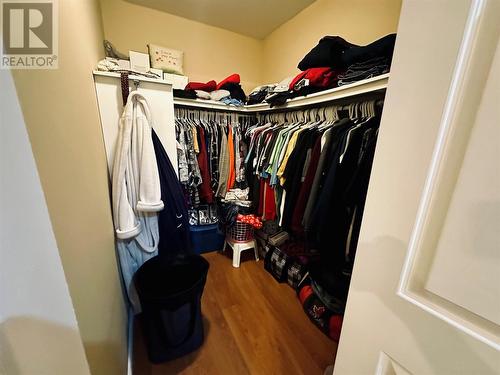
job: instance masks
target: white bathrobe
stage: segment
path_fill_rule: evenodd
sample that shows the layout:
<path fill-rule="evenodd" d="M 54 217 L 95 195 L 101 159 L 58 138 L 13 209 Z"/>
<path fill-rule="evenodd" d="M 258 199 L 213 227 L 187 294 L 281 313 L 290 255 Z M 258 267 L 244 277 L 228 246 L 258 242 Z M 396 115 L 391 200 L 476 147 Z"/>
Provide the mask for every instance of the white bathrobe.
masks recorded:
<path fill-rule="evenodd" d="M 136 91 L 130 93 L 127 102 L 120 120 L 112 176 L 112 199 L 114 224 L 117 236 L 117 251 L 120 263 L 120 268 L 129 299 L 136 313 L 141 312 L 140 303 L 133 284 L 133 276 L 143 263 L 158 254 L 159 233 L 158 220 L 158 213 L 163 207 L 157 163 L 151 136 L 152 122 L 151 113 L 145 98 Z"/>
<path fill-rule="evenodd" d="M 152 121 L 149 106 L 145 98 L 135 90 L 129 96 L 119 123 L 119 131 L 116 146 L 112 177 L 112 193 L 113 215 L 116 234 L 119 239 L 126 239 L 135 237 L 143 230 L 139 216 L 147 212 L 157 212 L 163 209 L 159 176 L 151 134 Z"/>

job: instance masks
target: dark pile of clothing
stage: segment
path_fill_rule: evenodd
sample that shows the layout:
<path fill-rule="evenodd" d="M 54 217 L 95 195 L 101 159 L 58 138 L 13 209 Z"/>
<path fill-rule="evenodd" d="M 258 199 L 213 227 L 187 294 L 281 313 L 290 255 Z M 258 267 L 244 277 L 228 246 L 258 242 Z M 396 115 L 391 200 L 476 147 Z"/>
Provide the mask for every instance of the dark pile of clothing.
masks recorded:
<path fill-rule="evenodd" d="M 188 99 L 203 99 L 207 100 L 220 101 L 228 105 L 241 106 L 246 102 L 246 95 L 241 87 L 239 74 L 232 74 L 217 84 L 216 81 L 212 80 L 205 83 L 199 82 L 189 82 L 186 86 L 184 90 L 180 90 L 174 89 L 174 97 Z"/>
<path fill-rule="evenodd" d="M 249 95 L 247 102 L 247 105 L 251 105 L 256 104 L 263 102 L 266 97 L 272 92 L 277 85 L 275 84 L 267 84 L 269 85 L 264 85 L 256 87 Z"/>
<path fill-rule="evenodd" d="M 302 72 L 295 76 L 286 78 L 278 84 L 272 84 L 260 86 L 252 91 L 247 104 L 257 104 L 265 101 L 272 106 L 283 105 L 287 100 L 298 96 L 302 96 L 374 77 L 389 72 L 395 42 L 396 34 L 389 34 L 365 46 L 355 45 L 338 36 L 325 36 L 319 42 L 299 63 L 298 67 Z"/>

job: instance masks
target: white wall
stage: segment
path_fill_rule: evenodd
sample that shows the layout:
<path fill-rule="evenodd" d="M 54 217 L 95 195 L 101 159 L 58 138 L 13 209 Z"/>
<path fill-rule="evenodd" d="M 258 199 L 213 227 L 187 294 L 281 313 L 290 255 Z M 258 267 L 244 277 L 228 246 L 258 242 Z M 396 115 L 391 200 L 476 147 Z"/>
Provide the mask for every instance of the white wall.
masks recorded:
<path fill-rule="evenodd" d="M 0 70 L 0 257 L 0 374 L 48 374 L 52 375 L 79 374 L 88 374 L 89 371 L 72 304 L 34 159 L 10 71 Z"/>
<path fill-rule="evenodd" d="M 49 214 L 89 365 L 93 375 L 121 375 L 125 373 L 127 360 L 127 316 L 117 264 L 105 152 L 92 72 L 97 62 L 104 56 L 101 14 L 98 0 L 59 0 L 59 68 L 54 70 L 30 69 L 12 71 L 16 89 L 48 209 Z"/>

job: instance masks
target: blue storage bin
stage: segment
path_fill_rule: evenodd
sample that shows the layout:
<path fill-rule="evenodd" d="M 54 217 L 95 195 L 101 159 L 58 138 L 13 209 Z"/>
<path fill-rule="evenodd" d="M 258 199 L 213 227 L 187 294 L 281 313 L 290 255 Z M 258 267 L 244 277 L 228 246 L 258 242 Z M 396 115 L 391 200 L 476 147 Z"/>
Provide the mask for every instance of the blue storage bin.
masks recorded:
<path fill-rule="evenodd" d="M 221 250 L 224 243 L 224 234 L 218 232 L 218 224 L 213 224 L 209 225 L 190 226 L 190 235 L 193 248 L 193 251 L 197 254 L 213 251 Z"/>

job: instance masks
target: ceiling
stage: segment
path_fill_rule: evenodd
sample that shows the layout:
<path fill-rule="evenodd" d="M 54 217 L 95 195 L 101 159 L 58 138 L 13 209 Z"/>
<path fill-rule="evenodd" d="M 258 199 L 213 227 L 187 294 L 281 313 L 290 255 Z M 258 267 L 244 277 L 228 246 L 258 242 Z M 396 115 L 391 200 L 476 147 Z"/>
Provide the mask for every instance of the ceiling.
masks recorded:
<path fill-rule="evenodd" d="M 232 31 L 241 34 L 260 39 L 268 35 L 278 27 L 316 0 L 126 0 L 129 2 L 155 9 L 200 22 Z"/>

